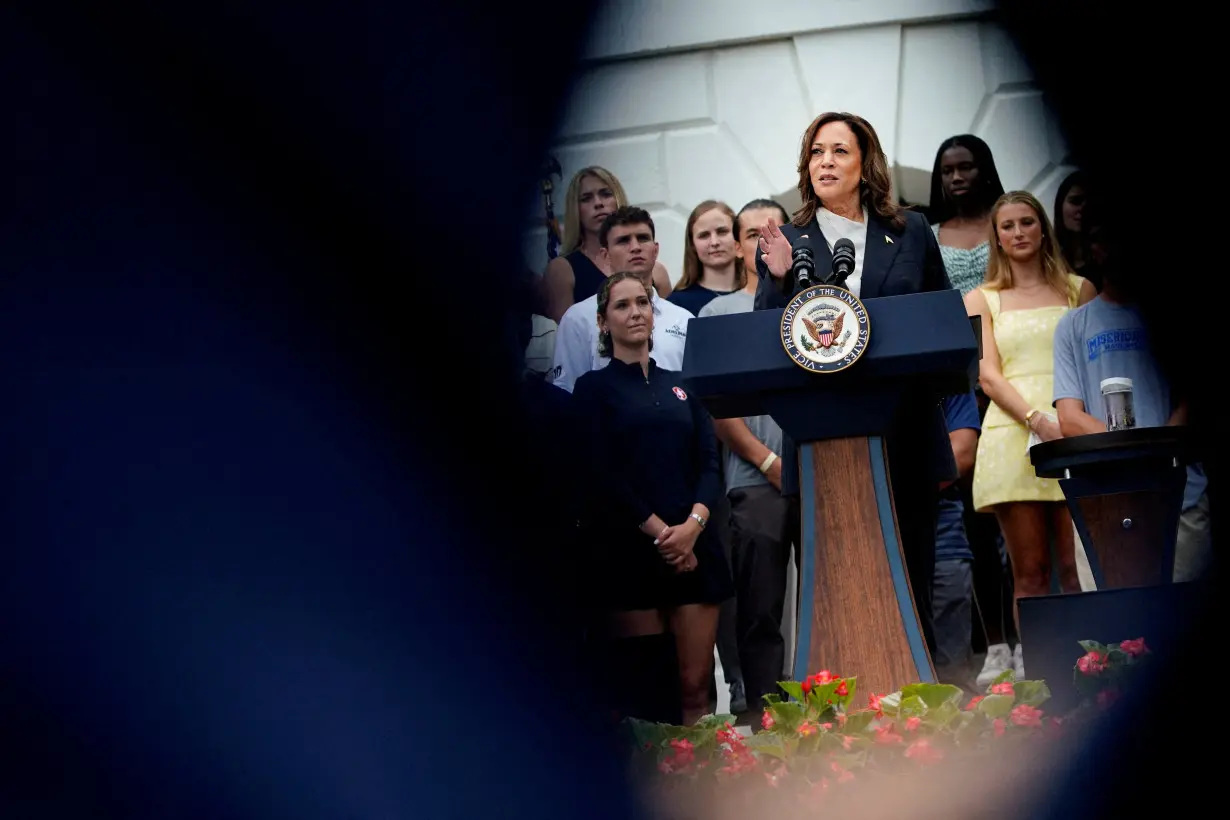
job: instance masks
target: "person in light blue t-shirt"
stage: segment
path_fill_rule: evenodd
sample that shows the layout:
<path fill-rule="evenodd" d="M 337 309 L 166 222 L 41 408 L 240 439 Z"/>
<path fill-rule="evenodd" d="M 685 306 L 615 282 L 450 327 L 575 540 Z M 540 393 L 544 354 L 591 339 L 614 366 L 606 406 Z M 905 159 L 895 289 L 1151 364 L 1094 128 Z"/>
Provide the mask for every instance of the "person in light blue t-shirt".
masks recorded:
<path fill-rule="evenodd" d="M 1100 385 L 1106 378 L 1125 377 L 1132 380 L 1134 414 L 1138 428 L 1186 423 L 1186 406 L 1175 398 L 1151 355 L 1145 326 L 1131 296 L 1123 291 L 1110 269 L 1106 270 L 1103 290 L 1097 298 L 1063 316 L 1056 328 L 1054 342 L 1054 405 L 1064 437 L 1106 432 L 1105 410 Z M 1197 575 L 1209 551 L 1208 506 L 1205 475 L 1200 465 L 1190 465 L 1176 550 L 1175 580 L 1189 580 Z"/>

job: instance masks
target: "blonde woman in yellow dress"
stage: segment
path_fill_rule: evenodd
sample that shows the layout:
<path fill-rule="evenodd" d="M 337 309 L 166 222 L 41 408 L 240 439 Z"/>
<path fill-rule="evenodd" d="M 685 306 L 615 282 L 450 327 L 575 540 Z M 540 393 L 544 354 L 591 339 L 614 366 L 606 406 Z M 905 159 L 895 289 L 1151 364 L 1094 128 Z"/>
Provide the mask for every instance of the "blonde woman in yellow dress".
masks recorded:
<path fill-rule="evenodd" d="M 984 420 L 976 457 L 972 494 L 976 511 L 994 513 L 1004 535 L 1014 577 L 1014 611 L 1017 598 L 1049 594 L 1051 571 L 1057 571 L 1063 591 L 1080 591 L 1074 552 L 1074 529 L 1057 480 L 1037 478 L 1027 452 L 1031 431 L 1043 442 L 1062 437 L 1057 421 L 1050 413 L 1053 395 L 1053 336 L 1058 321 L 1067 311 L 1096 297 L 1092 283 L 1070 272 L 1058 247 L 1051 224 L 1037 198 L 1025 191 L 1015 191 L 1002 194 L 991 210 L 991 250 L 985 282 L 964 297 L 968 314 L 982 318 L 983 355 L 980 364 L 980 385 L 991 402 Z M 1055 536 L 1058 567 L 1051 566 L 1048 531 Z M 1015 663 L 1020 668 L 1019 644 Z"/>

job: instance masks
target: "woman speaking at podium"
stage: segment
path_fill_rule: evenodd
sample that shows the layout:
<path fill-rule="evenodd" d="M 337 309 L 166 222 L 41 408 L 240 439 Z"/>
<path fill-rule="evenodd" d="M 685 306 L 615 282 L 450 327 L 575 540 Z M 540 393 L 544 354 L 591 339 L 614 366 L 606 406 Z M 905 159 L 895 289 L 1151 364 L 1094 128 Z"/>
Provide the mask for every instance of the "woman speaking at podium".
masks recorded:
<path fill-rule="evenodd" d="M 848 113 L 828 112 L 816 118 L 807 128 L 800 147 L 798 190 L 803 203 L 790 224 L 778 226 L 772 220 L 762 229 L 757 264 L 760 280 L 755 300 L 756 309 L 784 309 L 796 290 L 792 266 L 792 246 L 804 240 L 816 250 L 818 268 L 839 239 L 849 239 L 855 247 L 855 265 L 844 286 L 860 299 L 903 295 L 951 288 L 936 237 L 922 214 L 901 209 L 893 200 L 888 163 L 875 130 L 864 118 Z M 903 423 L 887 437 L 891 482 L 901 540 L 915 600 L 928 645 L 934 651 L 930 601 L 934 559 L 938 482 L 957 476 L 940 406 L 926 397 L 920 397 L 899 415 Z M 798 495 L 798 474 L 794 443 L 783 442 L 783 495 Z"/>

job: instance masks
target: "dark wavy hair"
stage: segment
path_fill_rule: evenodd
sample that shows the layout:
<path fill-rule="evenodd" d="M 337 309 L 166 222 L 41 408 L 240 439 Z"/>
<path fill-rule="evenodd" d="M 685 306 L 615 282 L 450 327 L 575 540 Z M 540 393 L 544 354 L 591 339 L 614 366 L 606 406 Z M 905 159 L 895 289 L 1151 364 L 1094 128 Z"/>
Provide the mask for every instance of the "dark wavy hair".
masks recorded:
<path fill-rule="evenodd" d="M 1088 174 L 1080 169 L 1066 176 L 1057 189 L 1053 212 L 1054 216 L 1056 238 L 1063 253 L 1069 264 L 1075 268 L 1075 262 L 1079 254 L 1083 261 L 1088 262 L 1090 255 L 1091 244 L 1090 235 L 1097 220 L 1096 205 L 1093 199 L 1095 193 L 1094 186 Z M 1067 228 L 1063 219 L 1063 203 L 1073 187 L 1080 187 L 1086 195 L 1086 201 L 1083 222 L 1083 233 L 1078 235 Z"/>
<path fill-rule="evenodd" d="M 615 272 L 604 281 L 599 291 L 596 316 L 604 318 L 609 305 L 610 293 L 614 286 L 620 282 L 627 280 L 632 280 L 643 286 L 652 303 L 653 295 L 652 285 L 648 283 L 638 274 L 627 271 Z M 613 342 L 609 330 L 603 333 L 600 329 L 598 343 L 598 353 L 601 357 L 608 358 L 613 355 Z M 648 340 L 649 352 L 653 351 L 652 324 L 652 313 L 650 319 L 651 334 Z"/>
<path fill-rule="evenodd" d="M 944 195 L 941 172 L 942 155 L 948 150 L 955 147 L 962 147 L 969 150 L 978 169 L 977 187 L 970 193 L 976 197 L 980 209 L 989 211 L 998 198 L 1005 193 L 995 164 L 991 150 L 985 141 L 973 134 L 963 134 L 948 138 L 942 142 L 936 154 L 931 177 L 930 199 L 928 207 L 930 222 L 941 223 L 953 217 L 956 212 L 955 204 Z"/>
<path fill-rule="evenodd" d="M 866 209 L 899 230 L 905 226 L 905 216 L 892 195 L 892 180 L 886 156 L 875 130 L 867 120 L 854 114 L 843 112 L 828 112 L 817 117 L 805 131 L 801 144 L 798 167 L 799 177 L 798 190 L 803 205 L 794 213 L 793 225 L 802 228 L 810 224 L 822 203 L 811 182 L 809 170 L 811 147 L 819 130 L 830 122 L 843 122 L 851 129 L 857 140 L 862 158 L 861 165 L 860 201 Z"/>

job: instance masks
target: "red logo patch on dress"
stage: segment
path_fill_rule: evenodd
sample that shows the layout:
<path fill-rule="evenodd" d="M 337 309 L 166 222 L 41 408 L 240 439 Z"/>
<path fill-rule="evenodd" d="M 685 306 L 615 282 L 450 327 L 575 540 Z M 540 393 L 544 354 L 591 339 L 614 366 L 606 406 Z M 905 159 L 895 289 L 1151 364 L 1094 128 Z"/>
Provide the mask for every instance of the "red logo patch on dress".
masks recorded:
<path fill-rule="evenodd" d="M 673 392 L 676 396 L 676 397 L 682 401 L 687 399 L 687 395 L 685 391 L 680 388 L 676 386 L 672 388 Z"/>

